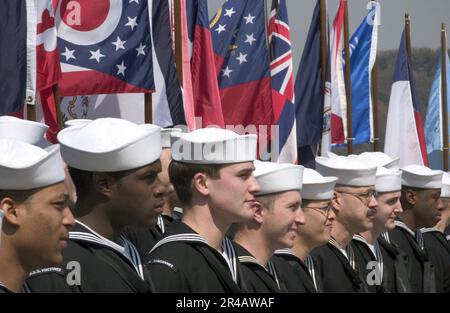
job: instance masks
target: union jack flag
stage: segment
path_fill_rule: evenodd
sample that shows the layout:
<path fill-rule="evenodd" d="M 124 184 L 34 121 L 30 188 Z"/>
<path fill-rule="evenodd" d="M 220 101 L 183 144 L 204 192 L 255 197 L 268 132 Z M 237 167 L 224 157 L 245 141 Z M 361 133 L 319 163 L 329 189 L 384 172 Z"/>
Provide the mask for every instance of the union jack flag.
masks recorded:
<path fill-rule="evenodd" d="M 270 72 L 272 88 L 272 99 L 274 115 L 276 123 L 279 127 L 279 153 L 278 162 L 283 163 L 296 163 L 297 159 L 295 110 L 294 105 L 295 100 L 293 71 L 292 54 L 289 25 L 286 4 L 285 0 L 273 0 L 270 16 L 269 25 L 269 39 L 271 50 L 271 57 Z"/>

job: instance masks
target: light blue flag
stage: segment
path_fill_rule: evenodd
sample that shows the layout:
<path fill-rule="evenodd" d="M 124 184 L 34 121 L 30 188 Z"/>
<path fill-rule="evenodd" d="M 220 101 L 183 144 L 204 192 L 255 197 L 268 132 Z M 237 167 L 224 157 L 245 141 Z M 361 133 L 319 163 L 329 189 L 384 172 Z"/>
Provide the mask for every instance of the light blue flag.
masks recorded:
<path fill-rule="evenodd" d="M 431 168 L 436 169 L 442 169 L 443 165 L 442 158 L 443 138 L 442 129 L 442 95 L 441 97 L 442 89 L 441 77 L 442 59 L 440 55 L 436 72 L 430 92 L 427 111 L 424 128 L 427 146 L 427 152 Z M 446 60 L 447 92 L 447 112 L 450 113 L 448 104 L 450 100 L 450 63 L 448 55 L 446 55 L 447 62 Z M 450 122 L 449 124 L 449 130 L 450 128 Z"/>
<path fill-rule="evenodd" d="M 374 3 L 369 12 L 351 38 L 350 43 L 351 87 L 352 113 L 352 121 L 354 144 L 371 141 L 373 137 L 373 125 L 370 82 L 371 78 L 371 71 L 376 60 L 377 42 L 377 33 L 378 27 L 374 26 L 377 22 L 376 16 L 380 6 Z"/>

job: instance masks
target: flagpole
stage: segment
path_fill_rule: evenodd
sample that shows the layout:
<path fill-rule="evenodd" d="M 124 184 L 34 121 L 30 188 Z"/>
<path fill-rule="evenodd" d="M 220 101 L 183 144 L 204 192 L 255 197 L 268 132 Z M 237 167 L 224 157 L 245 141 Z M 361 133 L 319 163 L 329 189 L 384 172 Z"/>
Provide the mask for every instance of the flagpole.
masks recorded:
<path fill-rule="evenodd" d="M 327 11 L 326 0 L 320 0 L 320 28 L 321 50 L 321 66 L 322 82 L 322 86 L 323 94 L 325 95 L 327 67 Z M 321 155 L 321 142 L 319 142 L 316 152 L 316 155 Z"/>
<path fill-rule="evenodd" d="M 373 130 L 374 134 L 373 143 L 373 151 L 379 151 L 379 144 L 378 121 L 378 81 L 377 62 L 375 61 L 371 74 L 371 90 L 372 100 Z"/>
<path fill-rule="evenodd" d="M 270 63 L 272 59 L 271 55 L 269 38 L 268 29 L 268 25 L 269 21 L 267 11 L 268 5 L 267 0 L 264 0 L 264 10 L 265 30 L 266 44 L 266 48 L 268 52 L 269 58 L 269 63 Z"/>
<path fill-rule="evenodd" d="M 182 33 L 181 28 L 181 0 L 174 0 L 174 13 L 175 43 L 175 60 L 176 68 L 181 86 L 183 86 L 183 82 L 182 61 L 182 46 L 181 41 L 182 41 L 181 37 Z"/>
<path fill-rule="evenodd" d="M 443 128 L 442 135 L 443 133 L 443 167 L 444 171 L 448 171 L 448 138 L 448 123 L 447 100 L 447 75 L 446 71 L 447 67 L 446 61 L 447 61 L 446 55 L 447 55 L 446 30 L 446 25 L 443 23 L 441 26 L 441 45 L 442 59 L 441 66 L 442 64 L 441 75 L 441 93 L 442 101 L 441 101 Z"/>
<path fill-rule="evenodd" d="M 152 93 L 145 93 L 144 95 L 145 113 L 145 123 L 152 123 L 153 118 L 152 117 Z"/>
<path fill-rule="evenodd" d="M 345 1 L 346 3 L 344 14 L 344 38 L 345 60 L 345 82 L 346 90 L 347 112 L 347 151 L 348 155 L 353 154 L 353 143 L 354 137 L 353 139 L 352 124 L 352 114 L 351 107 L 352 109 L 351 96 L 351 75 L 350 60 L 349 37 L 349 28 L 348 5 L 348 1 Z"/>
<path fill-rule="evenodd" d="M 406 13 L 405 16 L 405 33 L 406 45 L 407 51 L 408 61 L 411 65 L 412 57 L 411 45 L 410 34 L 410 17 L 408 13 Z"/>
<path fill-rule="evenodd" d="M 326 33 L 327 35 L 326 14 L 326 0 L 320 0 L 320 22 L 321 44 L 321 53 L 322 85 L 325 89 L 326 77 L 327 55 L 327 38 Z"/>
<path fill-rule="evenodd" d="M 59 88 L 57 84 L 54 84 L 52 87 L 53 95 L 54 99 L 56 116 L 57 120 L 57 125 L 59 130 L 61 130 L 63 127 L 62 115 L 61 110 L 61 99 L 59 95 Z"/>
<path fill-rule="evenodd" d="M 28 104 L 26 105 L 27 109 L 27 120 L 34 121 L 36 121 L 36 104 Z"/>

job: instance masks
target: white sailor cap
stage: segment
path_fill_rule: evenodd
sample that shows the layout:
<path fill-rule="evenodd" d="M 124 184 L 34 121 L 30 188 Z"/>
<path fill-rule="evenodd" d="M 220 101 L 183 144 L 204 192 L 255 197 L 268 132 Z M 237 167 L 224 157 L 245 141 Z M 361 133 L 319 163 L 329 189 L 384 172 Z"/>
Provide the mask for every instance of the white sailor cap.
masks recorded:
<path fill-rule="evenodd" d="M 357 156 L 336 156 L 331 158 L 321 157 L 316 157 L 316 169 L 321 175 L 338 177 L 337 184 L 359 187 L 375 185 L 375 178 L 377 167 L 372 165 L 365 164 L 358 160 Z"/>
<path fill-rule="evenodd" d="M 450 175 L 448 172 L 444 172 L 442 178 L 441 197 L 444 198 L 450 198 Z"/>
<path fill-rule="evenodd" d="M 359 155 L 358 156 L 360 160 L 364 163 L 379 166 L 377 167 L 381 166 L 395 171 L 399 170 L 399 163 L 400 159 L 398 157 L 394 159 L 393 159 L 388 155 L 382 152 L 364 152 Z"/>
<path fill-rule="evenodd" d="M 171 137 L 172 133 L 177 133 L 182 132 L 182 129 L 180 128 L 164 128 L 162 129 L 161 130 L 161 140 L 162 148 L 171 148 Z"/>
<path fill-rule="evenodd" d="M 264 162 L 256 160 L 254 162 L 255 168 L 254 175 L 260 185 L 261 189 L 256 195 L 264 195 L 287 191 L 294 190 L 300 191 L 302 188 L 303 174 L 304 166 L 285 163 Z"/>
<path fill-rule="evenodd" d="M 252 134 L 246 135 L 241 135 L 229 130 L 217 128 L 201 128 L 188 133 L 172 133 L 171 139 L 172 159 L 183 163 L 200 164 L 228 164 L 245 162 L 250 161 L 254 161 L 256 157 L 257 145 L 257 136 Z"/>
<path fill-rule="evenodd" d="M 85 125 L 93 121 L 89 119 L 71 119 L 64 122 L 65 127 L 67 127 L 79 125 Z"/>
<path fill-rule="evenodd" d="M 305 168 L 303 174 L 303 186 L 301 194 L 303 199 L 312 200 L 328 200 L 333 199 L 334 187 L 338 179 L 337 177 L 323 176 L 318 172 L 312 169 Z"/>
<path fill-rule="evenodd" d="M 138 125 L 122 119 L 112 118 L 99 118 L 87 124 L 68 127 L 61 131 L 58 135 L 58 140 L 61 145 L 61 151 L 64 161 L 71 167 L 86 171 L 103 172 L 114 172 L 138 168 L 149 164 L 159 159 L 161 154 L 161 142 L 160 127 L 149 124 Z"/>
<path fill-rule="evenodd" d="M 49 127 L 46 125 L 38 122 L 26 120 L 10 116 L 0 116 L 0 138 L 17 140 L 21 141 L 44 148 L 52 145 L 44 138 L 45 134 Z"/>
<path fill-rule="evenodd" d="M 376 178 L 375 189 L 378 192 L 392 192 L 401 190 L 402 180 L 402 172 L 399 170 L 388 169 L 384 167 L 378 167 L 376 174 Z"/>
<path fill-rule="evenodd" d="M 47 186 L 64 181 L 65 175 L 63 162 L 61 158 L 59 145 L 53 145 L 45 149 L 40 148 L 25 142 L 9 139 L 0 139 L 0 190 L 28 190 Z"/>
<path fill-rule="evenodd" d="M 443 172 L 439 170 L 432 170 L 426 166 L 418 165 L 408 165 L 402 169 L 402 185 L 415 188 L 430 189 L 440 189 L 442 186 L 442 180 Z"/>

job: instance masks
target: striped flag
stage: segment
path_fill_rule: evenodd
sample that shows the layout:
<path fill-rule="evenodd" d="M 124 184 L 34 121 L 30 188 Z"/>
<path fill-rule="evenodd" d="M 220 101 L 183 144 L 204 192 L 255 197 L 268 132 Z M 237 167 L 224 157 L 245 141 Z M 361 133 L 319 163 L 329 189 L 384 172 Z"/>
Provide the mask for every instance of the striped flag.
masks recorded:
<path fill-rule="evenodd" d="M 346 125 L 346 94 L 342 59 L 343 43 L 343 31 L 344 13 L 346 4 L 346 0 L 341 0 L 340 3 L 339 8 L 334 19 L 330 35 L 330 54 L 331 86 L 331 136 L 322 141 L 322 155 L 326 155 L 324 150 L 330 150 L 330 144 L 341 144 L 345 142 L 346 134 L 346 128 L 343 126 Z"/>
<path fill-rule="evenodd" d="M 294 105 L 295 100 L 291 40 L 287 9 L 285 0 L 273 0 L 269 23 L 269 39 L 272 53 L 271 58 L 270 71 L 272 87 L 272 99 L 274 115 L 274 119 L 279 128 L 279 151 L 278 162 L 283 163 L 296 163 L 297 161 L 295 108 Z"/>
<path fill-rule="evenodd" d="M 379 17 L 379 3 L 372 0 L 369 4 L 370 10 L 350 39 L 351 87 L 352 111 L 352 125 L 354 141 L 352 142 L 356 144 L 373 141 L 373 123 L 371 93 L 371 72 L 376 60 L 377 45 Z"/>
<path fill-rule="evenodd" d="M 442 72 L 442 56 L 440 56 L 430 93 L 428 103 L 427 111 L 424 128 L 427 146 L 427 152 L 430 164 L 430 168 L 437 169 L 442 169 L 442 151 L 444 146 L 443 137 L 442 100 L 442 82 L 441 78 Z M 450 61 L 447 53 L 446 55 L 446 66 L 447 88 L 447 100 L 448 102 L 450 99 Z M 448 112 L 449 107 L 447 102 L 447 111 Z"/>
<path fill-rule="evenodd" d="M 170 21 L 169 3 L 165 0 L 148 1 L 152 28 L 151 36 L 152 50 L 153 68 L 156 92 L 152 95 L 153 113 L 153 124 L 165 127 L 176 125 L 186 124 L 185 114 L 183 106 L 183 97 L 179 81 L 174 63 L 174 57 L 172 47 L 172 39 Z M 143 100 L 141 104 L 143 107 Z"/>
<path fill-rule="evenodd" d="M 428 159 L 427 157 L 422 117 L 419 109 L 414 78 L 408 58 L 407 53 L 405 32 L 403 32 L 395 69 L 394 80 L 391 91 L 388 113 L 386 129 L 385 148 L 384 152 L 393 158 L 400 157 L 399 168 L 412 164 L 416 164 L 428 166 Z"/>
<path fill-rule="evenodd" d="M 213 125 L 224 128 L 225 126 L 222 110 L 220 95 L 215 66 L 215 59 L 209 23 L 208 7 L 207 0 L 186 0 L 186 11 L 187 15 L 190 55 L 192 81 L 193 97 L 196 119 L 201 118 L 201 127 Z M 196 124 L 196 129 L 200 126 Z"/>

